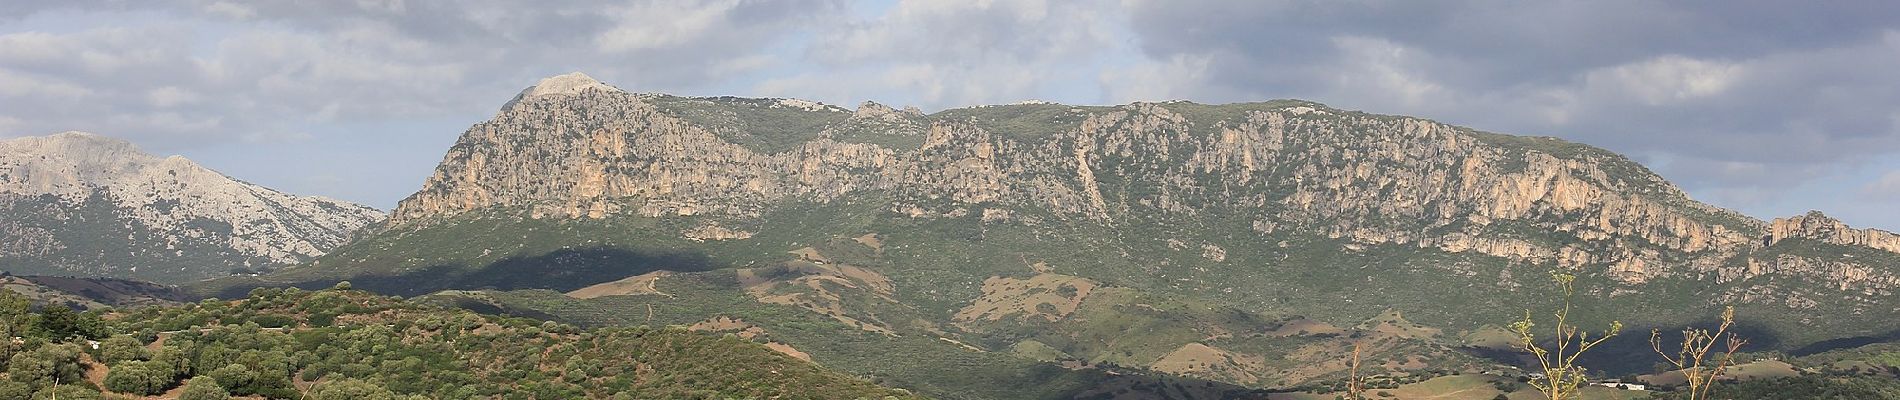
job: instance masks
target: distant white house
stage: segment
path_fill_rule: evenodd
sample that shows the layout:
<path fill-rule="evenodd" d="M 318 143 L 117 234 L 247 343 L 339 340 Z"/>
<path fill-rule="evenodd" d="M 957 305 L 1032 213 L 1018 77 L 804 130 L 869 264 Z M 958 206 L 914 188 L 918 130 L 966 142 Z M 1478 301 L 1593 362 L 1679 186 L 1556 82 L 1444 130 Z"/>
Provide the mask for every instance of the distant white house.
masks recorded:
<path fill-rule="evenodd" d="M 1626 383 L 1615 380 L 1610 381 L 1592 382 L 1591 385 L 1614 388 L 1625 390 L 1640 391 L 1646 391 L 1646 385 L 1638 383 Z"/>

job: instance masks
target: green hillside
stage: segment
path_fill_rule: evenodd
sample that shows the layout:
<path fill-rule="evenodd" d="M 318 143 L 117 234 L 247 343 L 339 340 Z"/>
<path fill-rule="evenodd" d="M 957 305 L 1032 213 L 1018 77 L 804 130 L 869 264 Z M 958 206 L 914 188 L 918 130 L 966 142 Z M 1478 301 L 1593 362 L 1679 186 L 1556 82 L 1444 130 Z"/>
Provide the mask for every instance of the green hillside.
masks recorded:
<path fill-rule="evenodd" d="M 198 392 L 280 399 L 506 399 L 737 398 L 880 399 L 917 397 L 831 371 L 740 337 L 688 331 L 683 327 L 582 329 L 568 325 L 424 306 L 353 290 L 260 289 L 240 300 L 207 300 L 188 305 L 76 314 L 56 306 L 34 314 L 23 307 L 25 298 L 0 292 L 0 319 L 25 327 L 26 340 L 6 347 L 7 368 L 0 386 L 0 398 L 23 398 L 29 393 L 49 393 L 57 380 L 61 398 L 117 398 L 124 395 L 193 396 Z M 87 345 L 86 339 L 98 340 L 96 349 Z"/>
<path fill-rule="evenodd" d="M 1900 312 L 1888 303 L 1900 282 L 1891 251 L 1850 243 L 1798 224 L 1780 227 L 1697 202 L 1629 158 L 1579 143 L 1487 133 L 1420 119 L 1340 110 L 1300 101 L 1207 105 L 1178 102 L 1099 106 L 1040 104 L 972 107 L 922 115 L 869 107 L 856 113 L 772 99 L 690 98 L 594 91 L 519 100 L 462 136 L 424 187 L 398 207 L 390 224 L 307 264 L 264 275 L 225 278 L 192 286 L 199 295 L 233 297 L 258 287 L 322 288 L 346 279 L 363 289 L 475 310 L 556 320 L 588 327 L 683 325 L 747 336 L 797 350 L 821 365 L 940 398 L 1216 397 L 1329 384 L 1342 378 L 1353 345 L 1366 350 L 1376 372 L 1421 379 L 1525 366 L 1486 334 L 1532 310 L 1556 307 L 1551 272 L 1578 276 L 1576 323 L 1594 327 L 1620 319 L 1632 332 L 1705 325 L 1732 303 L 1754 351 L 1814 352 L 1895 338 Z M 1656 360 L 1642 334 L 1617 338 L 1582 361 L 1601 376 L 1651 373 Z"/>

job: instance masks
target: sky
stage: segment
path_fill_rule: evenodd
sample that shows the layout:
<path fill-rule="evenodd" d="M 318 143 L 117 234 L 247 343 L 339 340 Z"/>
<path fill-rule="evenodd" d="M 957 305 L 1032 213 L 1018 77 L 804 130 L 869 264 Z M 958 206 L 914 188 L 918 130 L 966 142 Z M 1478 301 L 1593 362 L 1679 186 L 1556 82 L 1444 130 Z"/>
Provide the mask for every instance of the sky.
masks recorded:
<path fill-rule="evenodd" d="M 43 1 L 0 0 L 0 139 L 79 130 L 127 139 L 158 155 L 180 154 L 230 176 L 292 193 L 328 196 L 388 209 L 418 188 L 462 130 L 491 116 L 516 93 L 543 77 L 578 71 L 629 91 L 701 96 L 792 97 L 852 107 L 864 100 L 934 110 L 1034 99 L 1072 104 L 1118 104 L 1181 99 L 1209 103 L 1298 98 L 1352 110 L 1423 117 L 1493 132 L 1559 137 L 1627 154 L 1688 191 L 1696 199 L 1766 219 L 1818 209 L 1858 226 L 1900 230 L 1900 4 L 1886 1 L 1370 1 L 1031 0 L 853 1 L 808 0 L 518 1 L 315 0 Z"/>

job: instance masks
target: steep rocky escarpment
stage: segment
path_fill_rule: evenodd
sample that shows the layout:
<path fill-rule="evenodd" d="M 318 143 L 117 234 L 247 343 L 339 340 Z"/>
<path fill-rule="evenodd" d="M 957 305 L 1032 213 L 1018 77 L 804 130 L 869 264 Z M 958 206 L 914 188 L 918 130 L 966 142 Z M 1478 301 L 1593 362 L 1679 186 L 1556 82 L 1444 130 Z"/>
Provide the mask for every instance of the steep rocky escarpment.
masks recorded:
<path fill-rule="evenodd" d="M 127 142 L 78 131 L 42 137 L 29 137 L 0 141 L 0 268 L 27 273 L 138 278 L 164 282 L 181 282 L 228 274 L 232 269 L 259 269 L 307 260 L 347 241 L 352 232 L 382 219 L 381 212 L 364 206 L 322 198 L 294 196 L 227 177 L 179 156 L 159 157 L 144 153 Z"/>
<path fill-rule="evenodd" d="M 827 366 L 889 376 L 936 394 L 1013 392 L 1046 385 L 993 365 L 1020 358 L 1069 372 L 1128 367 L 1253 386 L 1296 385 L 1338 375 L 1354 344 L 1368 340 L 1381 368 L 1406 371 L 1471 370 L 1487 363 L 1457 350 L 1467 338 L 1549 300 L 1548 272 L 1580 275 L 1579 308 L 1638 327 L 1671 327 L 1709 317 L 1730 303 L 1764 335 L 1759 343 L 1786 348 L 1900 328 L 1895 321 L 1890 297 L 1900 287 L 1891 233 L 1855 229 L 1817 215 L 1769 223 L 1699 202 L 1638 163 L 1604 150 L 1550 138 L 1498 135 L 1423 119 L 1339 110 L 1303 100 L 1214 105 L 1177 102 L 1093 106 L 1029 103 L 922 112 L 868 102 L 851 109 L 802 100 L 636 94 L 571 73 L 529 88 L 489 119 L 466 130 L 422 188 L 399 205 L 385 229 L 308 265 L 216 291 L 287 282 L 321 287 L 349 277 L 362 287 L 445 292 L 493 307 L 600 324 L 691 324 L 723 318 L 747 321 Z M 990 376 L 997 381 L 955 381 L 952 376 Z M 960 362 L 904 363 L 968 356 Z"/>
<path fill-rule="evenodd" d="M 1174 102 L 1101 107 L 1040 103 L 955 109 L 928 115 L 867 102 L 856 110 L 789 99 L 692 98 L 630 93 L 570 73 L 530 88 L 493 118 L 466 131 L 422 189 L 399 205 L 391 222 L 398 226 L 493 207 L 522 207 L 535 217 L 600 218 L 613 215 L 708 216 L 742 227 L 775 205 L 790 201 L 826 203 L 864 194 L 885 198 L 891 212 L 927 220 L 978 213 L 985 221 L 1035 224 L 1041 217 L 1113 223 L 1138 216 L 1245 218 L 1262 236 L 1289 232 L 1321 235 L 1362 245 L 1399 245 L 1457 253 L 1469 252 L 1572 269 L 1599 270 L 1629 284 L 1664 276 L 1741 275 L 1727 260 L 1758 249 L 1771 224 L 1691 200 L 1681 190 L 1632 161 L 1607 151 L 1555 139 L 1492 134 L 1422 119 L 1343 111 L 1299 101 L 1214 105 Z M 715 224 L 680 233 L 687 237 L 742 238 L 750 234 Z M 1891 237 L 1842 231 L 1837 240 L 1897 248 Z"/>
<path fill-rule="evenodd" d="M 1800 216 L 1775 219 L 1770 225 L 1767 245 L 1773 245 L 1792 238 L 1805 238 L 1833 244 L 1867 247 L 1892 252 L 1900 253 L 1900 234 L 1876 229 L 1855 229 L 1836 219 L 1829 217 L 1818 211 L 1812 211 Z"/>

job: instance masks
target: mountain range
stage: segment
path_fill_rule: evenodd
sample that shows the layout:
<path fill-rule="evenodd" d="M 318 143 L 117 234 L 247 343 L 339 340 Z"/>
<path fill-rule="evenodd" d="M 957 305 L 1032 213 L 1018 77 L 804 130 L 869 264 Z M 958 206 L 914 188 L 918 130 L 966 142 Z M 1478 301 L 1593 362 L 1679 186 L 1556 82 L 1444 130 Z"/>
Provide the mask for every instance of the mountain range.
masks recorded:
<path fill-rule="evenodd" d="M 295 196 L 228 177 L 179 156 L 160 157 L 144 153 L 128 142 L 84 132 L 67 132 L 46 136 L 0 140 L 0 269 L 17 273 L 133 278 L 165 283 L 181 283 L 307 261 L 349 240 L 353 232 L 385 218 L 373 208 L 326 198 Z"/>
<path fill-rule="evenodd" d="M 339 282 L 420 302 L 593 326 L 665 325 L 736 334 L 833 369 L 940 398 L 1228 397 L 1257 390 L 1310 388 L 1343 378 L 1356 347 L 1380 373 L 1415 378 L 1493 371 L 1515 363 L 1503 326 L 1533 310 L 1557 307 L 1551 273 L 1577 275 L 1576 320 L 1590 326 L 1619 320 L 1636 332 L 1706 323 L 1733 305 L 1753 351 L 1804 354 L 1900 339 L 1900 234 L 1851 226 L 1817 212 L 1765 221 L 1699 202 L 1642 165 L 1610 151 L 1557 139 L 1496 134 L 1419 118 L 1350 111 L 1298 100 L 1212 105 L 1180 101 L 1088 107 L 1035 102 L 923 112 L 866 102 L 853 109 L 804 100 L 633 94 L 577 73 L 543 79 L 461 134 L 427 181 L 384 219 L 370 208 L 270 192 L 199 168 L 175 185 L 131 185 L 178 175 L 161 166 L 39 167 L 29 155 L 0 160 L 12 210 L 70 210 L 77 218 L 183 237 L 110 244 L 139 255 L 178 241 L 222 252 L 174 251 L 172 258 L 218 254 L 229 262 L 189 275 L 207 278 L 233 266 L 295 263 L 262 275 L 228 276 L 187 285 L 196 295 L 235 298 L 261 287 L 326 288 Z M 71 244 L 53 222 L 0 222 L 1 262 L 89 259 L 103 244 Z M 1588 360 L 1593 368 L 1615 374 L 1650 373 L 1654 360 L 1642 335 L 1628 333 Z M 250 193 L 263 212 L 211 192 L 155 200 L 143 195 L 186 186 Z M 105 142 L 92 135 L 66 134 L 5 142 L 0 149 L 45 148 L 57 141 Z M 53 271 L 139 277 L 131 269 L 40 261 Z M 188 164 L 174 157 L 148 165 Z"/>

